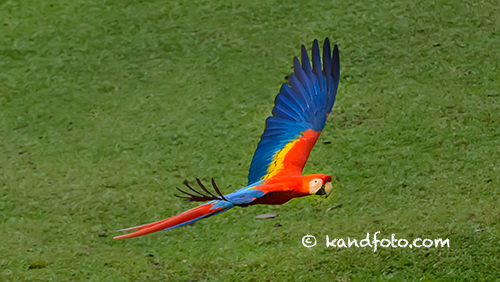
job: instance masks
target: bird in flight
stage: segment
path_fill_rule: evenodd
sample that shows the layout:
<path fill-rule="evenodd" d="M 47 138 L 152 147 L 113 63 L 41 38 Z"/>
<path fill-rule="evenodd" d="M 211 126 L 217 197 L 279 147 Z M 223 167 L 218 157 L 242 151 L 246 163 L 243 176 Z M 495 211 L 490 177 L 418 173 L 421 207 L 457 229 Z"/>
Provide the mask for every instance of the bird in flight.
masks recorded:
<path fill-rule="evenodd" d="M 124 229 L 118 231 L 136 231 L 131 233 L 115 237 L 113 239 L 122 239 L 145 235 L 153 232 L 175 228 L 224 212 L 236 206 L 245 207 L 250 205 L 263 204 L 277 205 L 285 203 L 294 198 L 302 197 L 310 195 L 324 195 L 328 197 L 332 191 L 332 176 L 322 174 L 302 175 L 302 171 L 312 149 L 325 125 L 327 118 L 333 107 L 339 83 L 340 67 L 338 49 L 335 44 L 332 54 L 329 39 L 324 40 L 322 61 L 319 50 L 318 41 L 314 40 L 312 48 L 312 68 L 305 46 L 301 46 L 301 63 L 296 56 L 293 61 L 293 73 L 289 75 L 289 85 L 285 83 L 281 86 L 280 92 L 276 97 L 272 115 L 266 119 L 266 126 L 254 155 L 250 166 L 247 186 L 227 195 L 222 194 L 212 178 L 211 182 L 216 195 L 212 194 L 198 178 L 197 183 L 201 189 L 196 190 L 186 182 L 186 191 L 176 188 L 185 195 L 180 197 L 190 201 L 208 202 L 185 212 L 157 222 Z"/>

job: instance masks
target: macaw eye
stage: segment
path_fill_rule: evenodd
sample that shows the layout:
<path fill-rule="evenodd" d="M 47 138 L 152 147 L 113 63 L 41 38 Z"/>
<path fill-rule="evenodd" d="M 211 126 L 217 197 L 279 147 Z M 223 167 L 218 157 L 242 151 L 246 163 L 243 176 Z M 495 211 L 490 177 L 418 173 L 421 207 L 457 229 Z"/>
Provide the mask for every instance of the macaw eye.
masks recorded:
<path fill-rule="evenodd" d="M 315 187 L 319 187 L 318 188 L 322 185 L 322 181 L 319 179 L 314 179 L 310 182 L 310 186 L 311 188 Z"/>
<path fill-rule="evenodd" d="M 309 188 L 310 194 L 316 194 L 323 184 L 323 180 L 319 178 L 314 178 L 316 179 L 311 180 L 309 184 Z"/>

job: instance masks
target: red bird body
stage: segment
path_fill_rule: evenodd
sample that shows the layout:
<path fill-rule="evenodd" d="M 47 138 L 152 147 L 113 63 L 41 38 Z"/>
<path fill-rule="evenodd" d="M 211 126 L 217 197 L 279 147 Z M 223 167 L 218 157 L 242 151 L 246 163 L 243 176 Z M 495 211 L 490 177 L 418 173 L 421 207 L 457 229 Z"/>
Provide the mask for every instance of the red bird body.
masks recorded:
<path fill-rule="evenodd" d="M 292 199 L 312 195 L 328 195 L 332 192 L 331 176 L 322 174 L 302 175 L 302 171 L 311 151 L 324 127 L 327 117 L 333 106 L 339 82 L 340 69 L 337 45 L 331 53 L 329 41 L 327 37 L 323 49 L 323 59 L 321 63 L 317 39 L 314 41 L 312 51 L 312 68 L 304 45 L 301 49 L 302 66 L 297 58 L 294 58 L 294 71 L 290 76 L 290 86 L 284 83 L 276 99 L 272 115 L 266 121 L 266 128 L 259 143 L 251 164 L 247 186 L 227 195 L 222 194 L 212 179 L 212 185 L 217 195 L 211 194 L 197 178 L 198 185 L 204 192 L 197 191 L 187 184 L 188 191 L 178 190 L 188 196 L 180 197 L 185 198 L 189 201 L 210 201 L 204 204 L 182 213 L 160 221 L 152 223 L 120 230 L 124 231 L 137 230 L 132 233 L 115 237 L 117 239 L 135 237 L 162 230 L 166 230 L 192 223 L 198 220 L 209 217 L 228 210 L 236 206 L 244 207 L 259 204 L 266 204 L 277 205 L 285 203 Z"/>

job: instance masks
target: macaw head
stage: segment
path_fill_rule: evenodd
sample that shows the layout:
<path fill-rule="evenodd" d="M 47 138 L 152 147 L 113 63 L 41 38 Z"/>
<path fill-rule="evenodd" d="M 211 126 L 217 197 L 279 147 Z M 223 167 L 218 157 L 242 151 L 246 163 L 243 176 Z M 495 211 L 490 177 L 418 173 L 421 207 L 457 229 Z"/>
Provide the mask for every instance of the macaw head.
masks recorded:
<path fill-rule="evenodd" d="M 333 189 L 332 183 L 332 177 L 327 175 L 321 174 L 316 174 L 312 175 L 308 175 L 304 177 L 304 181 L 303 185 L 307 188 L 309 189 L 309 193 L 312 195 L 326 195 L 325 198 L 329 196 L 331 193 Z"/>

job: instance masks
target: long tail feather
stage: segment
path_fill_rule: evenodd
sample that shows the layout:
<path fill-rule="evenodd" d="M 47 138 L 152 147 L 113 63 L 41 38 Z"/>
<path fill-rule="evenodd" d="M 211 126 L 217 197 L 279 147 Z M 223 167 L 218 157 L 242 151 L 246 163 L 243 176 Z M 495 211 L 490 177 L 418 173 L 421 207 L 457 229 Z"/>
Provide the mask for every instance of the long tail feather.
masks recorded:
<path fill-rule="evenodd" d="M 112 239 L 122 239 L 135 237 L 145 235 L 154 232 L 162 230 L 166 230 L 181 226 L 192 223 L 198 220 L 212 216 L 230 209 L 235 205 L 231 203 L 226 201 L 213 201 L 194 208 L 182 213 L 166 219 L 156 222 L 120 230 L 118 231 L 127 231 L 138 230 L 136 232 L 115 237 Z"/>

